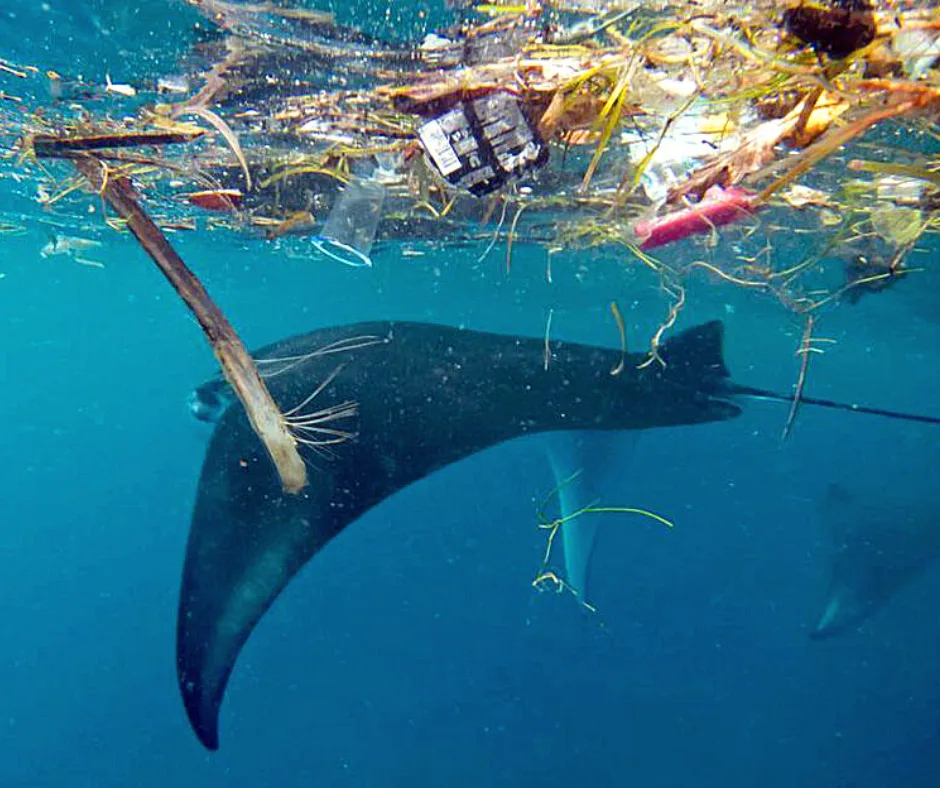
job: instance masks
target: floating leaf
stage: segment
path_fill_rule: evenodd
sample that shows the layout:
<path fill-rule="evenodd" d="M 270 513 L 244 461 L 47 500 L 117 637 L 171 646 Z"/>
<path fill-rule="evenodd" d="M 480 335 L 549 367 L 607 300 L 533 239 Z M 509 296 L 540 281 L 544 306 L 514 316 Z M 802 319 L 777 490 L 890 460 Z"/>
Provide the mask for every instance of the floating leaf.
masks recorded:
<path fill-rule="evenodd" d="M 830 196 L 824 191 L 798 184 L 794 184 L 785 191 L 781 196 L 784 201 L 793 208 L 800 209 L 810 205 L 823 206 L 827 206 L 831 200 Z"/>
<path fill-rule="evenodd" d="M 922 232 L 925 226 L 921 210 L 890 205 L 877 208 L 871 212 L 871 221 L 876 233 L 887 241 L 897 246 L 904 246 L 914 242 Z"/>

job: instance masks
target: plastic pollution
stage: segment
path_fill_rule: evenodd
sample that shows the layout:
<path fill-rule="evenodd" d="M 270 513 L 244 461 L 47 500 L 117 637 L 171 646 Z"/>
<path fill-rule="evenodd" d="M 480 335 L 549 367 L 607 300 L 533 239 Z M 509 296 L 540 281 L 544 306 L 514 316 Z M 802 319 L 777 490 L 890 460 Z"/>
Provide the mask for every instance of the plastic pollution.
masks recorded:
<path fill-rule="evenodd" d="M 918 80 L 928 75 L 929 71 L 940 57 L 940 33 L 924 29 L 902 29 L 895 34 L 892 43 L 892 47 L 895 53 L 903 59 L 903 70 L 910 79 Z"/>
<path fill-rule="evenodd" d="M 369 255 L 374 241 L 378 224 L 381 218 L 386 189 L 382 184 L 374 180 L 353 179 L 342 190 L 332 208 L 320 234 L 312 240 L 318 250 L 332 259 L 351 267 L 372 267 L 372 261 Z"/>
<path fill-rule="evenodd" d="M 876 199 L 880 201 L 890 201 L 899 205 L 918 206 L 922 202 L 926 185 L 924 181 L 917 178 L 889 175 L 884 175 L 874 180 Z"/>
<path fill-rule="evenodd" d="M 476 196 L 489 194 L 525 172 L 543 165 L 548 160 L 548 150 L 522 112 L 517 99 L 505 92 L 495 92 L 474 100 L 458 103 L 455 107 L 420 127 L 418 134 L 425 151 L 442 176 L 454 185 L 466 189 Z"/>
<path fill-rule="evenodd" d="M 646 250 L 684 239 L 691 235 L 706 233 L 716 228 L 750 216 L 760 207 L 756 200 L 756 195 L 744 189 L 736 187 L 723 188 L 715 184 L 708 189 L 700 202 L 693 206 L 647 220 L 636 221 L 633 228 L 641 249 Z"/>
<path fill-rule="evenodd" d="M 634 166 L 645 165 L 639 182 L 647 198 L 656 206 L 665 201 L 671 188 L 687 179 L 689 173 L 718 152 L 730 150 L 737 146 L 741 141 L 734 124 L 724 121 L 721 115 L 707 115 L 707 105 L 703 102 L 698 102 L 683 113 L 675 116 L 665 133 L 659 136 L 652 132 L 628 144 L 630 160 Z"/>

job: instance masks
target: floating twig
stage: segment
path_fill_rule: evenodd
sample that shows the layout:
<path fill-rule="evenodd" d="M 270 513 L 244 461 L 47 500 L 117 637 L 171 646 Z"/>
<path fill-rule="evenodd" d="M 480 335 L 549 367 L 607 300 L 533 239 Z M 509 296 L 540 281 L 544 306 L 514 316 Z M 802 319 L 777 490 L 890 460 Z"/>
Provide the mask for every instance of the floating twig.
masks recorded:
<path fill-rule="evenodd" d="M 31 141 L 35 155 L 40 158 L 69 158 L 79 153 L 111 148 L 137 147 L 143 145 L 161 145 L 185 143 L 193 141 L 205 133 L 201 128 L 196 130 L 183 132 L 177 131 L 140 132 L 92 135 L 69 137 L 42 134 L 34 136 Z"/>
<path fill-rule="evenodd" d="M 179 115 L 195 115 L 203 119 L 219 132 L 231 150 L 243 172 L 247 190 L 252 191 L 252 181 L 247 161 L 241 146 L 233 130 L 221 117 L 211 110 L 204 106 L 191 106 Z"/>
<path fill-rule="evenodd" d="M 816 339 L 812 335 L 815 323 L 815 315 L 808 315 L 806 321 L 800 346 L 796 353 L 801 356 L 800 369 L 791 405 L 782 435 L 782 440 L 786 441 L 792 432 L 796 416 L 803 399 L 803 393 L 806 382 L 810 353 L 823 353 L 824 351 L 811 345 L 815 341 L 823 341 L 834 342 L 835 340 Z"/>
<path fill-rule="evenodd" d="M 679 313 L 685 304 L 685 289 L 678 286 L 678 293 L 670 293 L 675 297 L 675 301 L 671 304 L 666 320 L 660 325 L 651 340 L 648 356 L 637 368 L 643 369 L 649 366 L 654 362 L 658 362 L 662 368 L 666 368 L 666 363 L 659 353 L 659 349 L 663 336 L 675 323 Z"/>
<path fill-rule="evenodd" d="M 526 204 L 521 204 L 515 214 L 511 224 L 507 242 L 505 266 L 507 275 L 511 270 L 511 259 L 516 230 L 519 219 L 524 210 L 529 206 Z"/>
<path fill-rule="evenodd" d="M 611 370 L 611 375 L 616 377 L 622 373 L 625 367 L 625 360 L 627 352 L 626 330 L 624 321 L 618 305 L 615 300 L 610 303 L 610 309 L 616 323 L 619 334 L 621 355 L 618 363 L 615 368 Z"/>
<path fill-rule="evenodd" d="M 125 221 L 127 226 L 195 316 L 214 351 L 226 378 L 245 408 L 249 420 L 275 465 L 284 490 L 289 493 L 299 493 L 307 483 L 306 468 L 287 423 L 267 389 L 250 356 L 228 320 L 211 299 L 199 280 L 185 264 L 160 230 L 147 215 L 136 199 L 129 179 L 123 175 L 115 176 L 109 173 L 107 166 L 90 156 L 74 159 L 75 165 L 92 186 Z"/>
<path fill-rule="evenodd" d="M 786 165 L 785 172 L 762 190 L 758 197 L 758 202 L 766 202 L 770 196 L 816 166 L 820 162 L 873 126 L 940 102 L 940 98 L 935 94 L 924 94 L 905 100 L 898 101 L 886 107 L 879 107 L 845 126 L 828 132 L 811 146 L 795 157 L 777 163 Z"/>
<path fill-rule="evenodd" d="M 544 335 L 543 364 L 544 370 L 547 371 L 549 366 L 552 355 L 550 347 L 550 336 L 553 314 L 553 308 L 550 308 L 547 319 Z"/>
<path fill-rule="evenodd" d="M 489 243 L 481 255 L 477 259 L 478 264 L 483 262 L 495 245 L 498 239 L 504 223 L 507 213 L 509 201 L 505 196 L 502 197 L 503 203 L 499 220 Z M 496 197 L 491 205 L 495 206 Z"/>
<path fill-rule="evenodd" d="M 551 519 L 546 516 L 545 511 L 549 504 L 560 492 L 565 487 L 573 483 L 580 477 L 582 472 L 578 470 L 559 482 L 540 502 L 537 513 L 538 529 L 549 531 L 540 569 L 538 574 L 531 584 L 540 590 L 546 582 L 551 582 L 558 591 L 568 590 L 577 593 L 566 580 L 550 569 L 551 557 L 556 536 L 566 524 L 586 514 L 628 514 L 637 515 L 657 522 L 671 529 L 675 526 L 672 521 L 649 510 L 633 507 L 599 506 L 597 500 L 567 515 Z M 594 612 L 593 607 L 581 599 L 583 605 Z"/>

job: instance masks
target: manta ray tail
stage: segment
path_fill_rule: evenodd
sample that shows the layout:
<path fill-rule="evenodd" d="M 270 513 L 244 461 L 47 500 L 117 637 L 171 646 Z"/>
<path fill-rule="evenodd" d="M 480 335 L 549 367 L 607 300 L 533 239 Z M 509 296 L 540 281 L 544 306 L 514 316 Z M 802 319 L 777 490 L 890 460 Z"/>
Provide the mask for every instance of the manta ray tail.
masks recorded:
<path fill-rule="evenodd" d="M 877 416 L 884 418 L 926 424 L 940 425 L 940 417 L 922 414 L 898 411 L 871 406 L 847 403 L 820 398 L 801 396 L 800 403 L 811 406 Z M 761 400 L 792 403 L 794 399 L 794 394 L 782 394 L 760 388 L 736 384 L 728 384 L 725 389 L 731 394 Z"/>

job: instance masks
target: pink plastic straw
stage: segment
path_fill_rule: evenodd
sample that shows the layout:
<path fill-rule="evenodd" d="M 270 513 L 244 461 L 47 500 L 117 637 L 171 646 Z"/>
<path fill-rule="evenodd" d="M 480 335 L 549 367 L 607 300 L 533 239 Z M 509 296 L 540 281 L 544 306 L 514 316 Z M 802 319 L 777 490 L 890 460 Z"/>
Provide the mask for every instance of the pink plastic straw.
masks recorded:
<path fill-rule="evenodd" d="M 674 242 L 695 234 L 707 233 L 712 229 L 752 215 L 758 208 L 755 194 L 737 186 L 724 189 L 719 186 L 712 186 L 705 194 L 700 202 L 693 206 L 652 219 L 639 221 L 634 224 L 634 232 L 640 241 L 639 245 L 641 249 L 646 250 Z"/>

